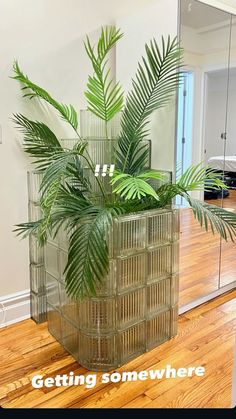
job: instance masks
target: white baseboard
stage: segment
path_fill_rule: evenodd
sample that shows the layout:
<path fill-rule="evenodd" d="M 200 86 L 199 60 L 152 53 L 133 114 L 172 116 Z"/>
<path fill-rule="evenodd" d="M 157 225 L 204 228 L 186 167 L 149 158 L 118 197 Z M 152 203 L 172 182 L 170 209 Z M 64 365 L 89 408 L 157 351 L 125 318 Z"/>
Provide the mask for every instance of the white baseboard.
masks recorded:
<path fill-rule="evenodd" d="M 30 316 L 30 290 L 24 290 L 19 292 L 0 297 L 0 328 L 13 324 L 31 317 Z"/>

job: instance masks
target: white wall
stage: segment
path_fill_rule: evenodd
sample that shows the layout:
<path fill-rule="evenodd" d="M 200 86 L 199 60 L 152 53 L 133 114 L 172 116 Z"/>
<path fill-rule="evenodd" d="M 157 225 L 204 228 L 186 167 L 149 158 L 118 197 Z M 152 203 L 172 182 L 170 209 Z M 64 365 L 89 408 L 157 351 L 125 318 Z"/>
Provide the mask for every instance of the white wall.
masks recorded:
<path fill-rule="evenodd" d="M 125 15 L 133 9 L 147 4 L 148 0 L 98 0 L 66 0 L 1 0 L 0 5 L 1 22 L 0 29 L 0 60 L 1 64 L 0 73 L 0 124 L 2 131 L 2 144 L 0 144 L 0 177 L 1 181 L 0 230 L 0 297 L 9 294 L 15 293 L 29 288 L 28 255 L 28 246 L 27 241 L 19 241 L 12 232 L 13 226 L 17 223 L 27 220 L 27 198 L 26 175 L 28 162 L 19 146 L 19 136 L 10 120 L 12 113 L 23 112 L 30 116 L 45 114 L 45 110 L 36 113 L 37 106 L 32 100 L 29 104 L 21 98 L 19 85 L 10 78 L 13 59 L 17 58 L 24 71 L 37 83 L 49 90 L 52 95 L 61 102 L 74 104 L 77 110 L 84 107 L 83 93 L 88 72 L 90 68 L 82 44 L 82 39 L 86 32 L 96 34 L 96 30 L 103 24 L 113 24 L 117 18 Z M 72 132 L 67 128 L 57 126 L 56 132 L 60 135 L 72 136 Z M 53 116 L 47 116 L 51 121 L 51 126 L 55 125 Z"/>
<path fill-rule="evenodd" d="M 118 20 L 118 25 L 124 29 L 126 36 L 117 47 L 117 76 L 121 81 L 128 93 L 131 86 L 131 80 L 135 73 L 137 68 L 137 64 L 144 52 L 144 44 L 154 37 L 159 42 L 162 34 L 165 38 L 170 34 L 172 38 L 177 35 L 177 0 L 154 0 L 150 5 L 145 7 L 145 9 L 135 12 L 126 18 Z M 174 99 L 168 108 L 157 111 L 152 119 L 150 138 L 152 141 L 152 167 L 155 168 L 172 171 L 174 167 L 175 127 L 175 101 Z"/>

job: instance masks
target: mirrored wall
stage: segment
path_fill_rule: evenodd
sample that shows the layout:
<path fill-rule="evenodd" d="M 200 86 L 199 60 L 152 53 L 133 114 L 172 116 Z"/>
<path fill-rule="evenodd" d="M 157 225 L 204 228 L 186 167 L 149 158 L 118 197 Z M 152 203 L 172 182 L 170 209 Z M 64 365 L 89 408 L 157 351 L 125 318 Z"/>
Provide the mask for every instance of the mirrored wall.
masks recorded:
<path fill-rule="evenodd" d="M 226 208 L 230 211 L 236 211 L 236 120 L 235 116 L 236 102 L 236 19 L 232 15 L 196 0 L 179 0 L 179 33 L 181 45 L 184 50 L 184 81 L 179 90 L 178 97 L 176 163 L 179 171 L 183 172 L 189 165 L 204 162 L 220 172 L 223 180 L 230 188 L 223 192 L 209 189 L 208 192 L 194 192 L 193 197 L 214 205 Z M 194 303 L 194 305 L 236 286 L 236 244 L 226 243 L 217 236 L 209 232 L 205 232 L 194 219 L 192 211 L 180 201 L 181 209 L 180 278 L 180 306 L 185 307 Z"/>

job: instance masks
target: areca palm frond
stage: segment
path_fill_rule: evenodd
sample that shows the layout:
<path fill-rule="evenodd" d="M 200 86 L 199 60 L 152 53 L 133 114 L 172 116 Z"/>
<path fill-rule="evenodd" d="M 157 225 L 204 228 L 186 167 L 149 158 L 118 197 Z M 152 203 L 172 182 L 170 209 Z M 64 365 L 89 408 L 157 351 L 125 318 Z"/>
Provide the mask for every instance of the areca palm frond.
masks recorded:
<path fill-rule="evenodd" d="M 201 190 L 206 190 L 204 191 L 215 189 L 213 190 L 227 189 L 227 187 L 223 181 L 221 180 L 222 174 L 217 171 L 209 166 L 204 165 L 201 161 L 199 164 L 190 166 L 184 173 L 185 174 L 181 175 L 177 181 L 177 185 L 186 191 Z"/>
<path fill-rule="evenodd" d="M 87 145 L 85 142 L 80 142 L 71 150 L 63 150 L 59 153 L 55 154 L 51 159 L 48 166 L 44 172 L 40 187 L 40 191 L 44 194 L 53 182 L 60 178 L 60 181 L 64 180 L 68 177 L 74 176 L 76 172 L 76 165 L 78 165 L 77 157 L 79 156 L 84 159 L 83 153 Z M 83 178 L 81 178 L 81 182 L 83 185 Z M 79 174 L 77 171 L 77 175 L 79 178 Z"/>
<path fill-rule="evenodd" d="M 127 200 L 141 199 L 143 197 L 148 196 L 152 196 L 155 200 L 159 201 L 159 196 L 150 184 L 148 184 L 148 180 L 152 179 L 159 180 L 163 180 L 163 175 L 159 172 L 150 170 L 136 175 L 132 175 L 125 173 L 119 173 L 115 175 L 111 181 L 112 185 L 118 184 L 113 191 L 114 193 L 119 194 L 123 199 L 123 197 Z"/>
<path fill-rule="evenodd" d="M 117 166 L 124 171 L 131 174 L 134 174 L 133 151 L 133 143 L 141 140 L 147 137 L 149 132 L 148 127 L 149 120 L 148 119 L 152 112 L 166 105 L 174 94 L 179 84 L 180 80 L 181 74 L 177 71 L 181 64 L 182 51 L 179 47 L 177 38 L 171 40 L 169 35 L 166 43 L 162 36 L 162 49 L 159 48 L 155 39 L 150 42 L 150 45 L 145 45 L 146 56 L 142 58 L 142 63 L 139 63 L 137 72 L 132 84 L 132 90 L 128 94 L 121 122 L 121 133 L 119 141 L 119 148 L 117 154 Z"/>
<path fill-rule="evenodd" d="M 37 97 L 42 99 L 51 105 L 55 109 L 58 111 L 63 120 L 69 123 L 75 131 L 77 131 L 78 125 L 78 118 L 77 113 L 75 109 L 72 105 L 68 105 L 62 104 L 57 101 L 44 89 L 40 87 L 31 81 L 21 70 L 17 61 L 15 61 L 13 65 L 13 70 L 15 74 L 12 78 L 19 81 L 23 85 L 22 89 L 24 93 L 23 97 L 27 97 L 31 99 Z"/>
<path fill-rule="evenodd" d="M 88 35 L 84 44 L 87 54 L 91 61 L 94 73 L 93 75 L 88 77 L 87 89 L 85 93 L 88 103 L 88 110 L 106 122 L 106 123 L 114 117 L 116 113 L 122 109 L 123 103 L 123 93 L 119 82 L 115 82 L 113 78 L 110 77 L 110 69 L 107 68 L 107 55 L 110 50 L 123 35 L 119 29 L 117 29 L 113 26 L 103 28 L 96 48 L 91 45 Z"/>
<path fill-rule="evenodd" d="M 102 284 L 109 270 L 109 258 L 108 247 L 106 239 L 109 228 L 113 220 L 114 215 L 118 215 L 120 212 L 119 208 L 99 207 L 89 207 L 81 211 L 80 216 L 80 223 L 75 226 L 70 238 L 68 256 L 68 262 L 65 270 L 66 276 L 66 292 L 72 297 L 82 299 L 89 296 L 95 296 L 97 290 Z"/>
<path fill-rule="evenodd" d="M 50 157 L 57 152 L 63 149 L 62 148 L 60 143 L 56 136 L 48 126 L 41 122 L 31 120 L 19 113 L 18 114 L 14 114 L 12 119 L 16 126 L 24 136 L 23 138 L 24 140 L 23 147 L 24 151 L 32 157 L 36 158 L 37 161 L 44 162 Z"/>
<path fill-rule="evenodd" d="M 226 210 L 218 206 L 208 204 L 197 200 L 187 196 L 186 198 L 189 204 L 193 211 L 194 216 L 198 221 L 202 227 L 204 227 L 206 231 L 211 230 L 214 235 L 216 231 L 226 242 L 230 238 L 234 243 L 236 235 L 236 214 L 232 212 Z"/>

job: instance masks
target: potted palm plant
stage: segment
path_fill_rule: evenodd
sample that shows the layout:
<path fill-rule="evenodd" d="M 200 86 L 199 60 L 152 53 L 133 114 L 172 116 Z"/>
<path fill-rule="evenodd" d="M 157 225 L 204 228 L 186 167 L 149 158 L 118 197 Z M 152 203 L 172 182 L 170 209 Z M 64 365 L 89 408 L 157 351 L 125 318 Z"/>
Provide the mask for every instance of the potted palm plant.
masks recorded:
<path fill-rule="evenodd" d="M 225 184 L 214 170 L 201 164 L 190 167 L 175 183 L 168 181 L 164 172 L 150 169 L 149 126 L 150 117 L 154 111 L 166 105 L 175 93 L 181 79 L 182 52 L 176 39 L 163 38 L 159 47 L 155 39 L 145 46 L 145 51 L 125 101 L 121 85 L 111 78 L 107 58 L 110 50 L 122 36 L 122 32 L 114 27 L 104 27 L 101 32 L 97 45 L 93 46 L 87 36 L 85 43 L 85 48 L 92 65 L 93 73 L 89 77 L 85 94 L 89 108 L 82 113 L 83 123 L 83 136 L 80 132 L 77 113 L 73 106 L 59 103 L 45 90 L 33 83 L 22 71 L 16 61 L 14 65 L 14 78 L 22 84 L 24 97 L 42 99 L 51 105 L 65 122 L 73 128 L 76 137 L 71 147 L 67 147 L 44 122 L 33 121 L 20 114 L 14 114 L 14 122 L 24 135 L 24 151 L 30 155 L 41 179 L 39 189 L 42 216 L 37 220 L 16 225 L 17 234 L 34 237 L 40 245 L 46 247 L 46 273 L 48 296 L 48 319 L 50 332 L 86 367 L 105 370 L 113 368 L 157 345 L 176 334 L 178 293 L 178 212 L 173 205 L 173 199 L 178 195 L 186 199 L 196 218 L 203 227 L 219 234 L 224 239 L 234 240 L 236 232 L 236 215 L 221 208 L 198 201 L 191 197 L 191 190 L 205 189 L 206 182 L 213 189 L 226 189 Z M 95 174 L 96 164 L 112 164 L 115 169 L 112 177 Z M 63 232 L 68 240 L 68 248 L 55 241 Z M 102 132 L 103 139 L 98 138 L 97 131 Z M 54 260 L 59 269 L 51 267 Z"/>

